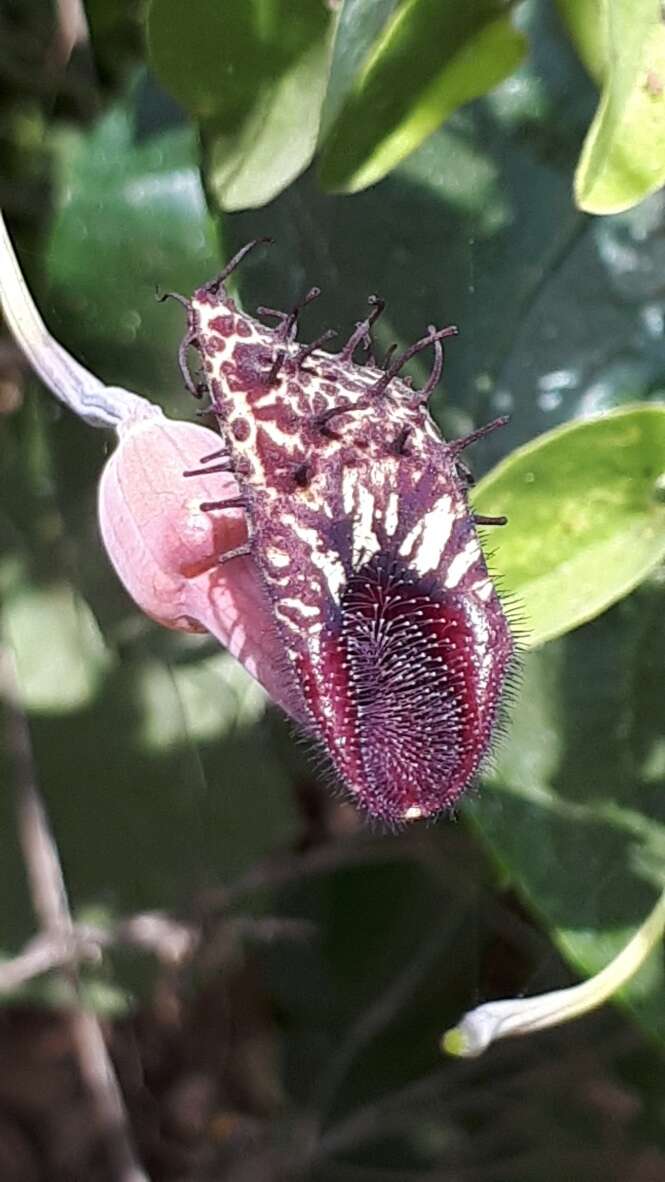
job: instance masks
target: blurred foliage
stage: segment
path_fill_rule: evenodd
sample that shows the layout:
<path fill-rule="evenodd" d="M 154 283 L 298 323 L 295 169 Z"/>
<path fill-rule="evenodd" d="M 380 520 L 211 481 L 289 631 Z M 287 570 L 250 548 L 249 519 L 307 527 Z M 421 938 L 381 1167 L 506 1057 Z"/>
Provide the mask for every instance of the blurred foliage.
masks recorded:
<path fill-rule="evenodd" d="M 537 1092 L 527 1074 L 552 1054 L 546 1038 L 507 1048 L 480 1066 L 437 1062 L 437 1037 L 478 997 L 551 986 L 569 979 L 540 931 L 584 974 L 601 968 L 640 923 L 663 884 L 665 816 L 665 584 L 662 574 L 665 368 L 665 201 L 655 189 L 662 155 L 645 166 L 645 143 L 657 144 L 664 101 L 653 76 L 646 84 L 630 53 L 593 57 L 592 18 L 626 19 L 624 3 L 561 4 L 581 57 L 603 86 L 602 108 L 563 23 L 547 0 L 511 5 L 474 2 L 455 20 L 446 5 L 348 0 L 343 5 L 262 3 L 89 3 L 90 42 L 59 61 L 53 10 L 40 0 L 0 1 L 0 191 L 37 299 L 53 332 L 97 374 L 152 395 L 174 414 L 191 415 L 176 365 L 182 310 L 154 303 L 154 286 L 189 292 L 247 239 L 269 233 L 277 245 L 248 258 L 238 279 L 244 304 L 289 307 L 315 282 L 324 293 L 304 314 L 308 339 L 330 326 L 350 330 L 375 290 L 387 299 L 378 345 L 415 340 L 429 321 L 460 323 L 433 411 L 449 437 L 509 411 L 511 425 L 474 448 L 479 511 L 510 514 L 492 563 L 523 596 L 535 640 L 560 637 L 524 657 L 501 745 L 482 785 L 461 810 L 470 825 L 417 826 L 402 835 L 368 835 L 245 674 L 208 640 L 165 632 L 141 617 L 124 595 L 101 552 L 94 511 L 95 485 L 111 442 L 63 414 L 24 373 L 15 355 L 0 356 L 0 583 L 2 635 L 16 646 L 39 770 L 77 913 L 105 921 L 149 907 L 200 915 L 211 890 L 226 885 L 243 914 L 307 918 L 318 936 L 298 944 L 276 942 L 255 954 L 271 1010 L 291 1136 L 299 1114 L 315 1112 L 323 1131 L 310 1176 L 336 1179 L 332 1165 L 411 1171 L 477 1166 L 489 1178 L 555 1179 L 563 1167 L 583 1178 L 629 1176 L 601 1150 L 608 1125 L 584 1119 L 566 1093 Z M 604 1048 L 599 1062 L 639 1098 L 638 1145 L 656 1142 L 663 1063 L 646 1042 L 628 1064 L 606 1036 L 622 1037 L 622 1020 L 605 1014 L 567 1033 L 569 1050 L 589 1030 Z M 10 793 L 0 796 L 0 948 L 15 952 L 33 931 L 14 834 Z M 663 963 L 658 953 L 626 992 L 625 1003 L 654 1044 L 663 1042 Z M 127 956 L 100 970 L 107 1005 L 119 1008 L 144 991 L 146 964 Z M 603 204 L 612 185 L 634 207 L 601 219 L 586 217 L 573 204 L 572 179 L 588 133 L 577 184 Z M 306 858 L 334 836 L 339 854 L 314 875 Z M 509 1080 L 526 1109 L 517 1134 L 510 1124 Z M 253 872 L 289 858 L 291 882 Z M 578 1145 L 592 1146 L 594 1167 L 569 1165 Z M 652 6 L 640 4 L 640 35 L 652 36 Z M 323 192 L 318 176 L 333 189 L 367 189 L 350 197 Z M 493 1099 L 480 1116 L 477 1088 Z"/>

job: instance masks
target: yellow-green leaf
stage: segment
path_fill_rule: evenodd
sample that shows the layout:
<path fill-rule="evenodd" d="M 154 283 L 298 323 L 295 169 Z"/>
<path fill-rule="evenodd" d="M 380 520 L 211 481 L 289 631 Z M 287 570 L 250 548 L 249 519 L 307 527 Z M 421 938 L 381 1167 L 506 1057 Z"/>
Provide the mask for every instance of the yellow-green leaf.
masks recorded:
<path fill-rule="evenodd" d="M 595 617 L 635 587 L 665 557 L 665 406 L 641 405 L 622 409 L 598 418 L 570 423 L 537 438 L 511 454 L 477 486 L 473 506 L 482 514 L 507 514 L 508 525 L 492 534 L 492 566 L 506 592 L 514 595 L 522 611 L 529 646 L 536 646 Z"/>
<path fill-rule="evenodd" d="M 560 0 L 561 9 L 582 58 L 603 86 L 599 105 L 585 141 L 575 174 L 575 200 L 580 208 L 591 213 L 608 214 L 628 209 L 665 184 L 665 24 L 660 0 Z"/>

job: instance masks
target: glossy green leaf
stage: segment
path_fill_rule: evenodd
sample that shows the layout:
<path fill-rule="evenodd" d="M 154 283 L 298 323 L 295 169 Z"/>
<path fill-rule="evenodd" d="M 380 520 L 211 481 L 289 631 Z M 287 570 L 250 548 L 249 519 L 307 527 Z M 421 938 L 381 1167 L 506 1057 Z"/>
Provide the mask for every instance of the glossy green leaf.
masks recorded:
<path fill-rule="evenodd" d="M 330 73 L 321 120 L 320 137 L 323 141 L 353 88 L 354 82 L 371 50 L 398 4 L 398 0 L 343 0 L 336 26 Z"/>
<path fill-rule="evenodd" d="M 325 189 L 353 192 L 379 181 L 459 107 L 491 89 L 517 66 L 524 53 L 524 37 L 514 29 L 503 5 L 494 0 L 477 0 L 465 5 L 440 4 L 440 0 L 403 0 L 374 46 L 323 145 L 320 174 Z"/>
<path fill-rule="evenodd" d="M 591 619 L 638 585 L 665 555 L 665 405 L 626 408 L 598 418 L 566 425 L 538 438 L 511 454 L 478 485 L 473 504 L 481 514 L 507 514 L 508 525 L 492 533 L 492 565 L 505 591 L 516 598 L 529 646 L 536 646 Z"/>
<path fill-rule="evenodd" d="M 292 182 L 309 164 L 314 154 L 318 137 L 321 105 L 325 93 L 330 49 L 328 33 L 324 29 L 273 85 L 262 90 L 248 115 L 235 131 L 211 129 L 208 136 L 207 178 L 209 189 L 221 208 L 229 211 L 265 205 Z"/>
<path fill-rule="evenodd" d="M 186 5 L 179 0 L 151 0 L 147 28 L 151 64 L 166 89 L 203 122 L 208 148 L 208 183 L 221 209 L 233 210 L 263 205 L 289 184 L 310 163 L 317 142 L 320 114 L 327 82 L 334 20 L 332 10 L 318 0 L 301 0 L 296 7 L 287 0 L 194 0 Z"/>
<path fill-rule="evenodd" d="M 628 209 L 662 186 L 665 181 L 665 27 L 660 0 L 560 0 L 560 6 L 583 59 L 602 86 L 601 100 L 585 141 L 575 175 L 575 199 L 580 208 L 591 213 L 606 214 Z"/>

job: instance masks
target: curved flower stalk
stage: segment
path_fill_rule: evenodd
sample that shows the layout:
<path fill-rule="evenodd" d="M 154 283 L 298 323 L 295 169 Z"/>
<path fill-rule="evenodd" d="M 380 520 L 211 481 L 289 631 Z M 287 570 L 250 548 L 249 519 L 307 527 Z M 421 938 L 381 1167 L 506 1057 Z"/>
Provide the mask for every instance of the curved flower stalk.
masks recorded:
<path fill-rule="evenodd" d="M 161 409 L 144 398 L 121 387 L 108 387 L 72 357 L 49 333 L 33 301 L 24 279 L 3 218 L 0 211 L 0 306 L 4 320 L 33 369 L 55 396 L 91 426 L 116 428 L 122 423 L 136 418 L 162 416 Z"/>
<path fill-rule="evenodd" d="M 98 505 L 101 534 L 110 560 L 130 595 L 144 612 L 166 626 L 186 631 L 211 632 L 265 688 L 272 698 L 288 709 L 284 696 L 271 614 L 262 585 L 251 563 L 243 559 L 224 567 L 219 560 L 247 540 L 242 510 L 235 508 L 205 514 L 200 503 L 238 492 L 232 475 L 183 474 L 200 466 L 201 457 L 219 448 L 219 436 L 199 425 L 167 419 L 160 407 L 132 391 L 108 386 L 79 363 L 50 335 L 30 294 L 0 212 L 0 309 L 26 359 L 48 389 L 67 407 L 91 426 L 115 429 L 119 441 L 101 476 Z"/>
<path fill-rule="evenodd" d="M 468 1011 L 457 1025 L 444 1033 L 441 1044 L 444 1052 L 457 1057 L 477 1057 L 495 1041 L 512 1036 L 529 1034 L 574 1019 L 600 1006 L 632 979 L 665 932 L 665 890 L 652 911 L 621 952 L 598 974 L 575 986 L 532 997 L 508 999 L 489 1002 Z"/>
<path fill-rule="evenodd" d="M 106 550 L 126 590 L 145 613 L 163 625 L 177 630 L 212 633 L 285 710 L 290 713 L 281 666 L 279 645 L 266 592 L 251 560 L 242 557 L 227 565 L 219 559 L 247 542 L 246 520 L 242 507 L 205 512 L 205 502 L 235 498 L 239 490 L 232 474 L 199 471 L 202 458 L 219 448 L 219 436 L 201 425 L 161 418 L 133 422 L 119 430 L 120 442 L 103 471 L 99 487 L 98 506 L 100 529 Z"/>

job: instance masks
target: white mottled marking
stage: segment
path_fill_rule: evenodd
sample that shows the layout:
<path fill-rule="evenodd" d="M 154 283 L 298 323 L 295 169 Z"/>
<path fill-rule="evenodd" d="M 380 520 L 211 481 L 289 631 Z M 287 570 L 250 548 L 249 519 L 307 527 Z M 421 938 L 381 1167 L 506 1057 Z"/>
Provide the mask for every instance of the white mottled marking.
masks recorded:
<path fill-rule="evenodd" d="M 480 546 L 475 538 L 471 538 L 466 545 L 455 557 L 448 568 L 444 581 L 444 585 L 449 588 L 457 586 L 460 581 L 474 563 L 480 556 Z"/>
<path fill-rule="evenodd" d="M 312 551 L 312 559 L 314 566 L 318 566 L 321 573 L 324 577 L 335 603 L 339 603 L 346 583 L 346 575 L 339 559 L 334 557 L 328 550 L 324 555 L 316 551 Z"/>
<path fill-rule="evenodd" d="M 405 811 L 403 815 L 403 819 L 409 821 L 418 819 L 423 816 L 423 810 L 417 805 L 410 805 Z"/>
<path fill-rule="evenodd" d="M 328 552 L 324 553 L 313 551 L 311 555 L 314 565 L 320 569 L 326 580 L 331 595 L 336 603 L 340 602 L 341 594 L 346 582 L 346 576 L 340 560 Z"/>
<path fill-rule="evenodd" d="M 302 631 L 302 623 L 295 621 L 289 613 L 282 610 L 281 604 L 277 604 L 275 607 L 275 615 L 288 629 L 300 635 Z"/>
<path fill-rule="evenodd" d="M 279 446 L 284 448 L 285 450 L 293 452 L 297 441 L 293 435 L 283 431 L 273 420 L 262 420 L 260 425 L 262 429 L 269 437 L 274 442 Z"/>
<path fill-rule="evenodd" d="M 413 564 L 418 572 L 423 575 L 428 571 L 435 569 L 440 563 L 441 557 L 450 536 L 457 515 L 452 510 L 452 498 L 446 494 L 439 499 L 424 519 L 422 533 L 415 555 Z"/>
<path fill-rule="evenodd" d="M 278 396 L 278 392 L 276 388 L 272 387 L 269 391 L 262 395 L 254 401 L 254 409 L 266 409 L 280 404 L 280 400 Z"/>
<path fill-rule="evenodd" d="M 366 561 L 379 550 L 379 542 L 372 528 L 375 503 L 374 498 L 368 489 L 359 484 L 358 488 L 357 513 L 353 518 L 352 533 L 352 549 L 354 566 Z"/>
<path fill-rule="evenodd" d="M 301 599 L 285 597 L 280 600 L 280 605 L 289 608 L 298 612 L 305 617 L 316 617 L 320 616 L 319 608 L 313 605 L 305 604 Z"/>
<path fill-rule="evenodd" d="M 387 497 L 384 523 L 384 527 L 387 534 L 392 537 L 396 531 L 398 523 L 398 519 L 399 501 L 397 493 L 391 492 Z"/>
<path fill-rule="evenodd" d="M 421 536 L 423 528 L 423 522 L 421 519 L 409 532 L 404 539 L 399 549 L 399 555 L 403 557 L 408 557 L 412 554 L 413 547 L 417 539 Z"/>
<path fill-rule="evenodd" d="M 308 545 L 312 562 L 323 574 L 330 592 L 335 602 L 339 603 L 341 593 L 346 581 L 345 572 L 339 557 L 329 550 L 324 551 L 320 549 L 321 539 L 314 529 L 302 525 L 293 514 L 284 514 L 283 520 L 301 540 Z"/>
<path fill-rule="evenodd" d="M 493 589 L 492 584 L 489 578 L 485 578 L 473 584 L 471 589 L 481 600 L 486 601 L 491 597 Z"/>
<path fill-rule="evenodd" d="M 342 480 L 343 505 L 345 513 L 350 515 L 353 510 L 355 499 L 355 494 L 358 478 L 358 471 L 354 468 L 348 467 L 343 471 Z"/>
<path fill-rule="evenodd" d="M 266 554 L 269 561 L 277 568 L 283 568 L 289 566 L 291 560 L 287 553 L 274 547 L 268 547 L 266 550 Z"/>
<path fill-rule="evenodd" d="M 285 524 L 291 528 L 294 533 L 314 551 L 319 547 L 320 541 L 318 533 L 312 528 L 302 525 L 292 513 L 283 514 L 283 520 Z"/>

